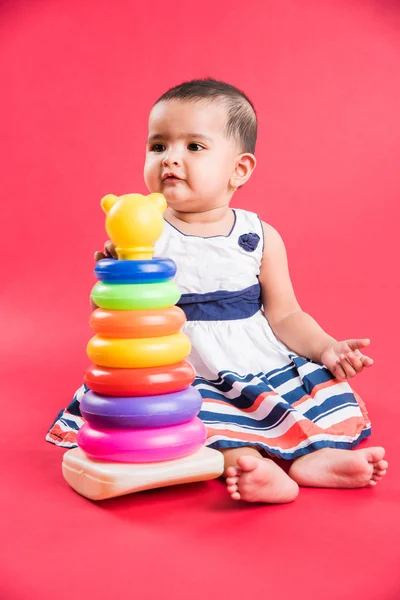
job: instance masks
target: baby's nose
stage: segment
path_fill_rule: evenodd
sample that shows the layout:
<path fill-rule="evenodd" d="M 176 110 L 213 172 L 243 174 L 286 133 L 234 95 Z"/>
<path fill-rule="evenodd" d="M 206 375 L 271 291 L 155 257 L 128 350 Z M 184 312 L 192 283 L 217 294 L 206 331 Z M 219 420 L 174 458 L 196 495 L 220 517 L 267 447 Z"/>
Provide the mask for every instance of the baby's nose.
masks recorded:
<path fill-rule="evenodd" d="M 176 151 L 170 151 L 165 154 L 165 155 L 163 159 L 163 163 L 165 166 L 172 165 L 177 166 L 181 164 L 181 159 L 179 155 Z"/>

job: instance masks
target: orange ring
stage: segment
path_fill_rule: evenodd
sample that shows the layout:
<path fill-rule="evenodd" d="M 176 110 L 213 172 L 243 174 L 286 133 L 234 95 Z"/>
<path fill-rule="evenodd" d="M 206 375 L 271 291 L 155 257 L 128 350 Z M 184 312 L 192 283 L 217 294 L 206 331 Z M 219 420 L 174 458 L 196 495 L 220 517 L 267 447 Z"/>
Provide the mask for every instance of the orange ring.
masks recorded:
<path fill-rule="evenodd" d="M 108 310 L 100 308 L 96 309 L 91 315 L 90 320 L 90 325 L 96 334 L 106 337 L 123 338 L 135 338 L 158 337 L 166 336 L 174 334 L 180 331 L 186 321 L 185 313 L 178 306 L 173 306 L 168 308 L 153 310 Z"/>

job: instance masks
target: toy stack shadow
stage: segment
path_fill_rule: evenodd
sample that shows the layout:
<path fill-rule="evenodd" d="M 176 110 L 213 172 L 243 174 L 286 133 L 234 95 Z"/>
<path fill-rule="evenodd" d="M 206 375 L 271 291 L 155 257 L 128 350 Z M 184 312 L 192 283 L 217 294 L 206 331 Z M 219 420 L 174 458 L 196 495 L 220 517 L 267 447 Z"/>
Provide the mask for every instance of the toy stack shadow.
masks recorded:
<path fill-rule="evenodd" d="M 119 260 L 103 260 L 96 265 L 95 273 L 99 281 L 92 290 L 92 299 L 98 307 L 91 315 L 90 324 L 96 335 L 89 341 L 87 352 L 92 363 L 85 375 L 85 382 L 90 389 L 81 400 L 81 412 L 86 422 L 78 433 L 78 447 L 65 453 L 62 466 L 64 479 L 80 494 L 96 501 L 151 488 L 216 478 L 223 473 L 223 458 L 221 453 L 205 447 L 206 428 L 198 416 L 202 401 L 200 394 L 192 385 L 196 374 L 193 368 L 185 359 L 190 355 L 190 340 L 181 330 L 186 320 L 184 313 L 176 304 L 181 295 L 173 280 L 177 268 L 172 260 L 153 258 L 154 244 L 161 235 L 164 224 L 162 215 L 166 207 L 165 198 L 160 194 L 143 195 L 130 194 L 119 197 L 108 195 L 101 202 L 106 218 L 107 233 L 115 244 Z"/>

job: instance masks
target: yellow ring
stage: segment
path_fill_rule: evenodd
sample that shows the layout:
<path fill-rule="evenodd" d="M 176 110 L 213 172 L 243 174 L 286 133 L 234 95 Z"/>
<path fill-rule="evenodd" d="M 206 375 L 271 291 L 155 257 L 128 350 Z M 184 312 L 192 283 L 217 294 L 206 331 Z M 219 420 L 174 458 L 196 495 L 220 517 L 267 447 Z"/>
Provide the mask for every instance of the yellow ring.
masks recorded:
<path fill-rule="evenodd" d="M 127 368 L 142 368 L 164 366 L 170 365 L 181 361 L 185 359 L 189 356 L 191 349 L 190 341 L 187 335 L 183 333 L 177 333 L 172 335 L 152 338 L 142 338 L 134 339 L 108 338 L 97 335 L 90 339 L 87 348 L 87 354 L 90 360 L 97 365 L 106 367 Z"/>

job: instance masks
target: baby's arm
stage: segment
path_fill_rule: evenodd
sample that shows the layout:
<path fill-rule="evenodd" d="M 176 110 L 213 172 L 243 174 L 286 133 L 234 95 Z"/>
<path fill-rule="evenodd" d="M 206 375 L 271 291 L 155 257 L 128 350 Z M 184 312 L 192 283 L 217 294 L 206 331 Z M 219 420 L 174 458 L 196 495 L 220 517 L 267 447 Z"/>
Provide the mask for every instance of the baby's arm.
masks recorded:
<path fill-rule="evenodd" d="M 259 279 L 262 290 L 262 296 L 265 315 L 276 337 L 297 354 L 319 362 L 324 349 L 336 342 L 334 338 L 325 332 L 313 318 L 302 310 L 296 298 L 290 277 L 285 246 L 280 234 L 270 225 L 263 223 L 264 237 L 264 251 Z"/>

